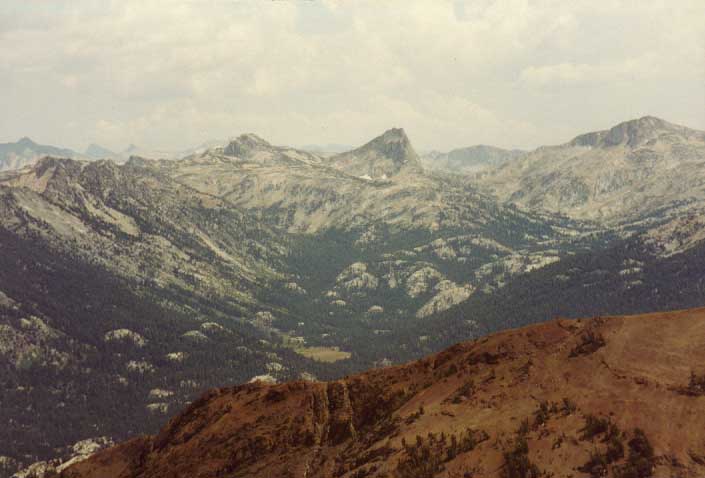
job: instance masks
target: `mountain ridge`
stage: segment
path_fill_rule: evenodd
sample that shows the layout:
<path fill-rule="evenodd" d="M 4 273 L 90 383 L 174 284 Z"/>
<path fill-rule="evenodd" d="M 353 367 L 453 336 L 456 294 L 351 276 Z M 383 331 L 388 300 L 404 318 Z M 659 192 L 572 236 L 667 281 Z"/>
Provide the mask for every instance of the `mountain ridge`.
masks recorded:
<path fill-rule="evenodd" d="M 581 135 L 566 143 L 554 146 L 543 146 L 503 165 L 483 176 L 479 185 L 496 195 L 499 199 L 526 208 L 564 214 L 574 219 L 597 221 L 608 226 L 630 221 L 641 215 L 687 202 L 703 204 L 705 200 L 705 173 L 705 133 L 682 126 L 672 124 L 654 117 L 647 116 L 637 119 L 623 122 L 609 129 Z"/>
<path fill-rule="evenodd" d="M 48 155 L 66 157 L 73 157 L 84 160 L 84 156 L 70 149 L 36 143 L 28 137 L 24 136 L 14 143 L 4 143 L 0 144 L 0 171 L 8 170 L 19 169 L 32 164 L 41 157 Z"/>
<path fill-rule="evenodd" d="M 487 476 L 576 476 L 645 477 L 676 473 L 684 477 L 696 477 L 703 473 L 702 444 L 704 417 L 680 413 L 705 394 L 698 384 L 703 371 L 691 369 L 693 354 L 705 359 L 702 345 L 693 337 L 705 337 L 705 308 L 665 313 L 572 320 L 558 319 L 528 327 L 504 331 L 472 342 L 459 344 L 432 356 L 404 365 L 376 370 L 328 383 L 295 382 L 279 385 L 248 384 L 210 391 L 174 418 L 155 436 L 137 438 L 102 452 L 63 471 L 63 478 L 189 476 L 251 476 L 364 477 Z"/>

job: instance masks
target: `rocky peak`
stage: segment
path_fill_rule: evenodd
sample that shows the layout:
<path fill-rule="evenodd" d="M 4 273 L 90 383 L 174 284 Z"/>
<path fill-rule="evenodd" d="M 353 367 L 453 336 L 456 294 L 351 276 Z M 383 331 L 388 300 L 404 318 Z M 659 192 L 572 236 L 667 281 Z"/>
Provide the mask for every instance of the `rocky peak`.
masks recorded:
<path fill-rule="evenodd" d="M 667 122 L 667 121 L 651 116 L 645 116 L 640 118 L 620 123 L 608 130 L 593 132 L 578 136 L 570 142 L 571 145 L 580 146 L 600 147 L 604 148 L 622 145 L 632 148 L 640 146 L 651 140 L 668 133 L 682 133 L 687 131 L 687 129 Z"/>
<path fill-rule="evenodd" d="M 258 136 L 252 133 L 248 133 L 241 135 L 237 138 L 229 143 L 224 149 L 223 153 L 227 156 L 234 156 L 244 158 L 246 158 L 252 155 L 252 153 L 263 150 L 267 150 L 272 147 L 270 143 Z"/>
<path fill-rule="evenodd" d="M 355 151 L 365 152 L 368 151 L 374 151 L 393 160 L 397 165 L 410 164 L 418 164 L 419 160 L 403 128 L 392 128 L 382 134 Z"/>
<path fill-rule="evenodd" d="M 331 157 L 331 162 L 333 166 L 350 174 L 371 179 L 385 178 L 398 174 L 403 170 L 408 171 L 421 170 L 420 160 L 413 148 L 404 130 L 400 128 L 392 128 L 357 149 Z"/>

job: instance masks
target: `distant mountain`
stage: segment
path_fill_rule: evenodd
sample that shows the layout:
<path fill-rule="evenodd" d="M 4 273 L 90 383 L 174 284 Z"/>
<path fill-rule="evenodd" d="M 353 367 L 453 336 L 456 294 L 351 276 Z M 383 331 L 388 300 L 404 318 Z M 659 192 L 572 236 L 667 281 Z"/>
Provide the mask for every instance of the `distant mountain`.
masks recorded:
<path fill-rule="evenodd" d="M 108 159 L 119 160 L 122 158 L 119 154 L 112 151 L 99 145 L 92 143 L 86 149 L 84 154 L 89 157 L 93 159 Z"/>
<path fill-rule="evenodd" d="M 458 344 L 445 351 L 405 365 L 375 370 L 331 382 L 294 382 L 278 385 L 255 383 L 211 390 L 174 417 L 154 436 L 140 436 L 65 469 L 62 478 L 108 478 L 184 476 L 251 476 L 407 478 L 435 477 L 529 477 L 610 476 L 614 477 L 705 476 L 702 436 L 705 419 L 694 407 L 705 395 L 705 373 L 693 365 L 705 362 L 705 309 L 626 317 L 603 317 L 579 320 L 554 320 L 538 325 L 502 332 L 476 341 Z"/>
<path fill-rule="evenodd" d="M 320 154 L 328 156 L 329 155 L 345 152 L 354 149 L 354 146 L 338 144 L 324 144 L 320 145 L 316 144 L 301 145 L 299 149 L 313 153 Z"/>
<path fill-rule="evenodd" d="M 70 149 L 56 147 L 48 145 L 44 145 L 36 143 L 26 136 L 13 143 L 8 143 L 0 144 L 0 171 L 5 170 L 18 169 L 31 164 L 40 158 L 46 155 L 69 158 L 81 158 L 84 156 Z"/>
<path fill-rule="evenodd" d="M 385 179 L 403 172 L 418 172 L 421 168 L 420 161 L 403 129 L 395 128 L 388 131 L 359 148 L 329 157 L 328 163 L 334 167 L 349 174 L 372 179 Z"/>
<path fill-rule="evenodd" d="M 464 148 L 455 149 L 445 153 L 436 151 L 432 151 L 421 156 L 422 163 L 426 169 L 473 175 L 498 167 L 521 156 L 526 151 L 518 150 L 508 150 L 486 145 L 477 145 Z"/>
<path fill-rule="evenodd" d="M 174 153 L 174 158 L 182 158 L 194 154 L 201 154 L 208 150 L 214 148 L 221 147 L 229 142 L 225 140 L 208 140 L 194 147 L 188 148 L 187 149 L 178 151 Z"/>
<path fill-rule="evenodd" d="M 489 188 L 502 199 L 522 206 L 566 214 L 574 218 L 609 221 L 628 220 L 668 206 L 685 202 L 705 203 L 705 133 L 670 123 L 654 117 L 648 116 L 618 124 L 611 129 L 581 135 L 563 145 L 542 147 L 502 166 L 482 180 L 482 185 Z"/>

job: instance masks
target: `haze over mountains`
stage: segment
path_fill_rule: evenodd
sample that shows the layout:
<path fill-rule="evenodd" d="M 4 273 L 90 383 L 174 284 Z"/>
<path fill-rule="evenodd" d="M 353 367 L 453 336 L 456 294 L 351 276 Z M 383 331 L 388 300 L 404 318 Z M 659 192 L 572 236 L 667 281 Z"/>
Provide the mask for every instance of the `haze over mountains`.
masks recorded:
<path fill-rule="evenodd" d="M 484 171 L 491 170 L 522 155 L 526 151 L 518 150 L 508 150 L 486 145 L 478 145 L 452 150 L 446 153 L 435 151 L 430 152 L 422 156 L 422 160 L 425 167 L 432 170 L 440 170 L 455 173 L 474 175 Z"/>
<path fill-rule="evenodd" d="M 568 143 L 523 153 L 479 146 L 421 159 L 403 129 L 394 127 L 356 149 L 327 155 L 273 144 L 255 134 L 243 134 L 230 141 L 191 149 L 178 158 L 121 153 L 116 160 L 44 157 L 0 173 L 0 354 L 4 365 L 0 441 L 0 469 L 13 470 L 37 460 L 72 454 L 66 447 L 84 439 L 106 437 L 100 444 L 158 430 L 163 421 L 208 388 L 252 380 L 335 379 L 352 372 L 415 359 L 467 339 L 560 316 L 573 317 L 691 307 L 705 303 L 703 223 L 705 134 L 647 116 L 600 132 L 582 135 Z M 87 151 L 99 158 L 111 153 L 95 145 Z M 42 149 L 24 142 L 28 158 Z M 58 150 L 50 156 L 73 155 L 70 151 Z"/>
<path fill-rule="evenodd" d="M 24 137 L 13 143 L 8 143 L 0 144 L 0 171 L 5 170 L 18 169 L 33 163 L 38 159 L 45 156 L 70 157 L 81 159 L 81 155 L 69 149 L 45 145 L 37 144 L 28 137 Z"/>
<path fill-rule="evenodd" d="M 50 156 L 61 158 L 83 159 L 88 160 L 109 159 L 118 162 L 125 162 L 132 156 L 141 156 L 153 158 L 163 158 L 174 159 L 181 158 L 190 154 L 200 153 L 208 149 L 224 143 L 224 141 L 211 140 L 189 149 L 177 151 L 144 149 L 132 144 L 120 152 L 116 152 L 94 143 L 90 144 L 82 154 L 68 148 L 63 148 L 47 145 L 39 144 L 24 136 L 16 142 L 0 144 L 0 171 L 18 169 L 32 164 L 43 157 Z"/>

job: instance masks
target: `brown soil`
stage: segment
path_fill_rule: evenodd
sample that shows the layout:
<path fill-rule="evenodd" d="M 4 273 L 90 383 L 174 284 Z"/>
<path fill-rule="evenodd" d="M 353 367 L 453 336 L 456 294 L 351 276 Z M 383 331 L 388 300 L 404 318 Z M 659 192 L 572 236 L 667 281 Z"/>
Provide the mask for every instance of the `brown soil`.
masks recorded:
<path fill-rule="evenodd" d="M 554 321 L 499 333 L 476 341 L 460 344 L 433 356 L 406 365 L 374 370 L 331 383 L 297 382 L 278 385 L 250 384 L 210 391 L 167 424 L 157 436 L 137 438 L 100 453 L 66 470 L 62 477 L 130 477 L 269 477 L 283 478 L 444 477 L 553 476 L 557 478 L 590 476 L 590 453 L 605 456 L 609 446 L 622 447 L 623 453 L 592 470 L 594 476 L 627 477 L 705 477 L 705 393 L 691 378 L 705 376 L 705 308 L 637 316 Z M 654 453 L 643 451 L 637 429 L 642 430 Z M 588 422 L 605 425 L 585 428 Z"/>

